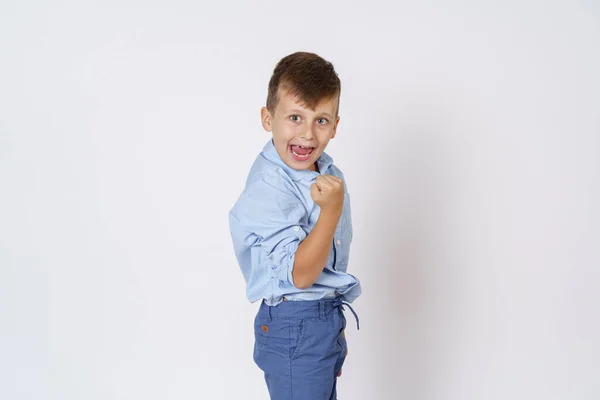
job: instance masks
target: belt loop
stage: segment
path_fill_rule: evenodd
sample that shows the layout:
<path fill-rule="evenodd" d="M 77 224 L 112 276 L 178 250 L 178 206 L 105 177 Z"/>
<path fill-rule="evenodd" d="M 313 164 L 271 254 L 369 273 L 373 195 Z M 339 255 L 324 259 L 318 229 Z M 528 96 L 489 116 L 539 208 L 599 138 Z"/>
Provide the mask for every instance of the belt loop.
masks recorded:
<path fill-rule="evenodd" d="M 267 305 L 267 320 L 270 324 L 272 321 L 271 308 L 272 308 L 271 306 Z"/>
<path fill-rule="evenodd" d="M 319 319 L 322 321 L 326 321 L 325 312 L 325 302 L 322 300 L 321 299 L 318 303 L 319 311 Z"/>

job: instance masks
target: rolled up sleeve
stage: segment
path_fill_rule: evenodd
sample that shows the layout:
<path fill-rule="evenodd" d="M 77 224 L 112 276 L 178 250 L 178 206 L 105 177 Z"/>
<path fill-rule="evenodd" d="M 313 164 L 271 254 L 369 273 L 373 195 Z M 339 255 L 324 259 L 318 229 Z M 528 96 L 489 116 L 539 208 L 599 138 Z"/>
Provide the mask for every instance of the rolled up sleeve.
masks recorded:
<path fill-rule="evenodd" d="M 281 177 L 266 175 L 262 175 L 249 182 L 235 208 L 236 219 L 241 228 L 245 231 L 245 242 L 251 255 L 249 259 L 252 264 L 260 263 L 264 265 L 249 265 L 251 271 L 263 271 L 270 274 L 269 278 L 294 285 L 292 273 L 294 265 L 295 255 L 299 245 L 307 236 L 304 228 L 307 224 L 307 213 L 303 202 L 296 196 L 289 183 L 284 181 Z"/>

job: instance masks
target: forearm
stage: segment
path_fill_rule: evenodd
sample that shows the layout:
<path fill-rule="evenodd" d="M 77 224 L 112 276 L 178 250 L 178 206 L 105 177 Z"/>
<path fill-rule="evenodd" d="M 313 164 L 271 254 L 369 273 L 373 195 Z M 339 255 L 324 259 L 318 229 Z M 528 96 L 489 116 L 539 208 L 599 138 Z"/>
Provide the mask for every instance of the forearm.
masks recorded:
<path fill-rule="evenodd" d="M 322 210 L 320 216 L 311 232 L 300 244 L 296 252 L 292 274 L 295 286 L 299 288 L 307 288 L 312 286 L 324 268 L 328 258 L 337 224 L 340 216 L 339 213 L 330 213 Z"/>

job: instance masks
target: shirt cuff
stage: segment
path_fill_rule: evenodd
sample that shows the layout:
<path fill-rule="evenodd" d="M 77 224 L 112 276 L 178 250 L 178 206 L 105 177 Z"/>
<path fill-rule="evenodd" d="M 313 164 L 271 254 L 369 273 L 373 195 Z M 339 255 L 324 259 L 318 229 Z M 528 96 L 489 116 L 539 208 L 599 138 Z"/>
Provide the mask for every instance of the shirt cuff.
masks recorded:
<path fill-rule="evenodd" d="M 293 271 L 296 253 L 300 243 L 306 236 L 306 234 L 302 228 L 295 225 L 294 230 L 298 239 L 291 242 L 286 245 L 285 250 L 286 254 L 285 255 L 282 263 L 274 268 L 274 271 L 278 280 L 288 283 L 295 287 L 293 277 Z"/>

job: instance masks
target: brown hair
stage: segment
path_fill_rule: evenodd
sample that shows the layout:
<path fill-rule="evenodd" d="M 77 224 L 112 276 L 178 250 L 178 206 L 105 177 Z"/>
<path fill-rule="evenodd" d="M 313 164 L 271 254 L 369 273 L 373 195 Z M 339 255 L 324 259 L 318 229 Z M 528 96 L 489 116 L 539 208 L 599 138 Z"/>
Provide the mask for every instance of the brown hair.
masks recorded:
<path fill-rule="evenodd" d="M 269 83 L 267 101 L 267 107 L 270 112 L 274 113 L 278 100 L 277 94 L 280 87 L 286 89 L 288 93 L 297 98 L 306 106 L 314 110 L 321 101 L 330 99 L 337 95 L 337 99 L 336 114 L 339 110 L 339 98 L 341 91 L 341 82 L 332 64 L 314 53 L 302 52 L 296 52 L 285 57 L 279 61 L 275 68 Z"/>

